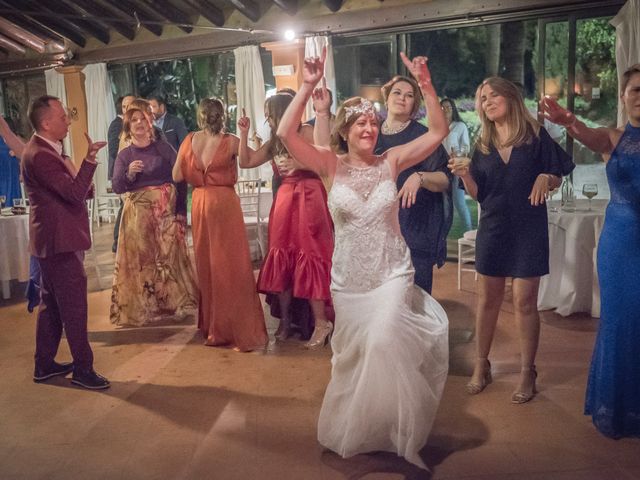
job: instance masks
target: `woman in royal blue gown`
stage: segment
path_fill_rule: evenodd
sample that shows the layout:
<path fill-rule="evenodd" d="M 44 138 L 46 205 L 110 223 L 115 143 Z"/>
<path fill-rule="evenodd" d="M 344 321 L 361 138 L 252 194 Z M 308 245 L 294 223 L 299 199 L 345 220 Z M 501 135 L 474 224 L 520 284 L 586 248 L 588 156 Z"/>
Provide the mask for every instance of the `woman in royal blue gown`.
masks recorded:
<path fill-rule="evenodd" d="M 598 268 L 601 296 L 601 319 L 593 354 L 586 393 L 585 414 L 591 415 L 596 428 L 604 435 L 614 438 L 629 436 L 640 437 L 640 303 L 638 280 L 640 276 L 640 64 L 635 64 L 624 73 L 620 89 L 628 119 L 626 127 L 590 129 L 572 113 L 562 108 L 551 97 L 544 100 L 545 116 L 553 122 L 564 126 L 569 134 L 594 151 L 602 154 L 608 159 L 606 169 L 611 195 L 598 247 Z"/>

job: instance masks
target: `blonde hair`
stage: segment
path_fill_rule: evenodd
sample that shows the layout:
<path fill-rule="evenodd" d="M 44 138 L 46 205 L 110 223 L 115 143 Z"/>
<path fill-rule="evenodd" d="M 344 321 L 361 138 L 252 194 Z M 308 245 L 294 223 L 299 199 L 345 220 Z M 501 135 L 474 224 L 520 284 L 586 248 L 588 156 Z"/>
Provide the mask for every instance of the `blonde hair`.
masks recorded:
<path fill-rule="evenodd" d="M 347 120 L 347 109 L 359 106 L 359 105 L 368 100 L 361 97 L 353 97 L 344 101 L 337 112 L 333 129 L 331 133 L 330 144 L 333 151 L 339 153 L 348 153 L 348 145 L 346 141 L 346 138 L 350 129 L 363 114 L 364 113 L 353 113 L 349 115 Z"/>
<path fill-rule="evenodd" d="M 200 101 L 197 112 L 197 120 L 198 126 L 206 132 L 214 135 L 221 132 L 224 127 L 225 117 L 225 106 L 223 101 L 217 98 L 214 97 L 210 98 L 205 98 Z"/>
<path fill-rule="evenodd" d="M 510 81 L 500 77 L 489 77 L 479 85 L 476 92 L 475 107 L 481 123 L 481 128 L 477 142 L 477 146 L 483 154 L 489 154 L 490 146 L 501 147 L 518 146 L 529 142 L 539 135 L 540 125 L 527 110 L 521 93 L 517 86 Z M 499 141 L 494 121 L 488 119 L 483 109 L 481 96 L 482 88 L 487 85 L 499 95 L 505 98 L 507 111 L 506 116 L 506 121 L 509 127 L 509 137 L 503 142 Z"/>

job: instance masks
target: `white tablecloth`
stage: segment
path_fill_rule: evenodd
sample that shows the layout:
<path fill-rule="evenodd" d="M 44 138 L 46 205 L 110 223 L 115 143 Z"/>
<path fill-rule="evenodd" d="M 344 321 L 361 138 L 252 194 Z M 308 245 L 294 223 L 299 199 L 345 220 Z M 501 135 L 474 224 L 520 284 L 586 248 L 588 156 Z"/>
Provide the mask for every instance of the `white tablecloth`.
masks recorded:
<path fill-rule="evenodd" d="M 576 312 L 588 312 L 594 317 L 600 317 L 600 299 L 596 263 L 597 244 L 604 222 L 607 200 L 592 200 L 592 211 L 587 211 L 588 200 L 577 200 L 575 213 L 561 210 L 556 212 L 549 210 L 548 215 L 550 250 L 550 274 L 541 278 L 538 300 L 539 311 L 553 309 L 561 315 L 566 316 Z M 551 202 L 550 206 L 560 206 L 555 202 Z"/>
<path fill-rule="evenodd" d="M 6 215 L 3 209 L 3 213 L 0 217 L 0 282 L 2 282 L 2 288 L 3 298 L 8 298 L 9 294 L 9 280 L 16 279 L 25 283 L 29 278 L 29 215 Z"/>

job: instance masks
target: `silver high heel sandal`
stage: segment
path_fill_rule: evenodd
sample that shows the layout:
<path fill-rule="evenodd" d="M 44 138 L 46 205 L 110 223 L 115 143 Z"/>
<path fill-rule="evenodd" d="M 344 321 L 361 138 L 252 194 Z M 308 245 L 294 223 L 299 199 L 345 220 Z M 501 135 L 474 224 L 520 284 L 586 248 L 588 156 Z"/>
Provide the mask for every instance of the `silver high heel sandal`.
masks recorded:
<path fill-rule="evenodd" d="M 488 359 L 484 358 L 479 360 L 485 360 L 485 370 L 482 378 L 480 383 L 476 383 L 471 381 L 467 383 L 465 387 L 469 395 L 475 395 L 481 393 L 488 385 L 492 383 L 491 363 Z"/>
<path fill-rule="evenodd" d="M 537 373 L 535 365 L 530 367 L 526 367 L 521 370 L 521 374 L 527 372 L 533 376 L 533 383 L 531 392 L 523 392 L 517 391 L 513 393 L 511 399 L 511 403 L 516 404 L 521 404 L 526 403 L 533 399 L 537 393 L 536 386 Z"/>
<path fill-rule="evenodd" d="M 314 329 L 313 333 L 309 341 L 304 346 L 309 349 L 313 349 L 325 346 L 330 340 L 333 329 L 333 323 L 328 321 L 321 325 L 316 325 Z"/>

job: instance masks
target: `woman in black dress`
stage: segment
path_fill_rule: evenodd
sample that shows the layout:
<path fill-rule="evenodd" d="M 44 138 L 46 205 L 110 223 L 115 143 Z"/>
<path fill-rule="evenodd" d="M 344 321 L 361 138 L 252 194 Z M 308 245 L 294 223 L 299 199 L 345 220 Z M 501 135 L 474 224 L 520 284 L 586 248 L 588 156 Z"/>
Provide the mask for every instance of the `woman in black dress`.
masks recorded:
<path fill-rule="evenodd" d="M 549 247 L 547 217 L 545 199 L 548 192 L 560 185 L 562 175 L 568 174 L 575 167 L 570 158 L 528 112 L 518 89 L 513 83 L 498 77 L 490 77 L 479 86 L 476 93 L 476 107 L 481 123 L 480 133 L 471 163 L 450 161 L 451 171 L 461 178 L 468 193 L 480 202 L 481 214 L 476 243 L 476 269 L 480 275 L 479 300 L 476 319 L 476 346 L 477 356 L 473 375 L 466 387 L 469 394 L 479 394 L 491 381 L 491 368 L 488 358 L 497 320 L 504 294 L 505 278 L 512 277 L 513 300 L 521 347 L 521 371 L 519 383 L 511 399 L 512 403 L 526 403 L 534 397 L 536 376 L 535 359 L 538 345 L 540 324 L 537 308 L 537 299 L 540 276 L 549 273 Z"/>
<path fill-rule="evenodd" d="M 402 208 L 399 209 L 399 220 L 402 234 L 410 250 L 412 262 L 415 269 L 414 282 L 431 295 L 434 265 L 442 266 L 446 258 L 446 238 L 452 223 L 453 213 L 450 185 L 451 175 L 447 167 L 448 155 L 444 147 L 440 146 L 429 156 L 419 163 L 399 173 L 396 181 Z M 429 129 L 415 120 L 422 96 L 415 80 L 402 76 L 396 76 L 381 88 L 387 111 L 387 117 L 382 124 L 375 149 L 375 154 L 381 154 L 390 148 L 408 143 L 423 134 Z"/>

